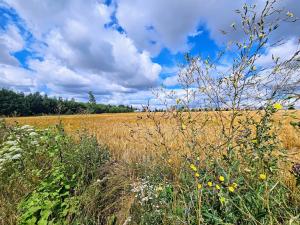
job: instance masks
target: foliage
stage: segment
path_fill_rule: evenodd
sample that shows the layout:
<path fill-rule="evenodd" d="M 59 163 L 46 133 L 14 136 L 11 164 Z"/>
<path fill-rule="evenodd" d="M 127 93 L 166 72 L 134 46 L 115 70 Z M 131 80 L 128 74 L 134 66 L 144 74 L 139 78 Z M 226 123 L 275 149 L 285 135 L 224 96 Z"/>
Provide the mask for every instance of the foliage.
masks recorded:
<path fill-rule="evenodd" d="M 78 114 L 87 112 L 90 113 L 111 113 L 132 112 L 135 110 L 131 107 L 122 105 L 116 106 L 107 105 L 101 104 L 96 104 L 95 98 L 93 95 L 89 98 L 94 97 L 93 102 L 87 103 L 77 102 L 73 99 L 69 100 L 60 98 L 51 98 L 46 95 L 42 95 L 38 92 L 31 94 L 26 95 L 22 93 L 17 93 L 11 90 L 1 89 L 0 92 L 0 115 L 5 116 L 23 116 L 38 115 L 51 114 L 49 115 L 58 114 Z"/>
<path fill-rule="evenodd" d="M 255 131 L 233 147 L 227 146 L 229 151 L 223 152 L 223 157 L 202 158 L 201 155 L 183 158 L 179 174 L 172 174 L 172 164 L 163 162 L 153 169 L 153 164 L 144 170 L 143 180 L 133 186 L 133 191 L 136 195 L 136 201 L 132 208 L 132 220 L 139 224 L 246 224 L 299 224 L 300 207 L 298 203 L 300 199 L 299 191 L 295 194 L 280 177 L 282 173 L 279 163 L 283 162 L 284 158 L 274 154 L 281 150 L 280 144 L 277 140 L 271 120 L 273 114 L 278 111 L 272 106 L 265 108 L 265 115 L 258 121 L 249 123 L 256 127 Z M 293 166 L 293 173 L 298 176 L 298 166 Z"/>
<path fill-rule="evenodd" d="M 15 224 L 17 219 L 19 224 L 67 224 L 74 220 L 79 211 L 84 209 L 85 206 L 81 197 L 85 195 L 85 191 L 100 178 L 98 171 L 103 165 L 109 161 L 109 155 L 106 147 L 98 145 L 97 141 L 92 137 L 85 135 L 80 135 L 77 141 L 65 135 L 62 126 L 55 129 L 38 130 L 28 125 L 22 126 L 6 126 L 2 121 L 1 126 L 1 131 L 0 160 L 1 164 L 0 175 L 0 204 L 1 208 L 0 215 L 0 221 L 4 221 L 7 224 Z"/>
<path fill-rule="evenodd" d="M 262 66 L 258 62 L 268 45 L 275 46 L 283 43 L 274 41 L 272 35 L 283 22 L 292 22 L 296 20 L 292 13 L 276 8 L 276 1 L 266 1 L 263 9 L 257 9 L 255 5 L 245 4 L 242 9 L 236 11 L 241 19 L 241 24 L 231 24 L 232 32 L 240 32 L 241 38 L 230 42 L 226 49 L 214 58 L 186 55 L 187 63 L 183 65 L 178 75 L 178 90 L 158 89 L 156 95 L 167 110 L 161 114 L 148 112 L 146 119 L 148 128 L 144 138 L 150 143 L 154 143 L 158 151 L 154 158 L 156 162 L 150 160 L 144 166 L 140 181 L 133 189 L 136 198 L 131 211 L 133 221 L 137 224 L 300 224 L 300 196 L 299 187 L 295 186 L 299 173 L 297 163 L 291 168 L 294 176 L 292 185 L 285 181 L 291 167 L 287 160 L 287 154 L 278 137 L 279 126 L 274 123 L 274 116 L 288 106 L 299 100 L 297 91 L 299 91 L 297 75 L 300 69 L 298 61 L 300 52 L 295 49 L 295 53 L 285 60 L 272 55 L 273 63 Z M 173 136 L 167 138 L 166 132 L 159 118 L 164 118 Z M 179 148 L 169 139 L 175 139 L 185 143 L 185 148 Z M 233 57 L 228 66 L 223 67 L 226 56 L 232 52 Z M 199 107 L 214 109 L 214 111 L 197 113 L 194 109 Z M 290 125 L 297 127 L 298 122 L 293 121 Z M 214 127 L 213 132 L 208 133 L 208 127 Z"/>

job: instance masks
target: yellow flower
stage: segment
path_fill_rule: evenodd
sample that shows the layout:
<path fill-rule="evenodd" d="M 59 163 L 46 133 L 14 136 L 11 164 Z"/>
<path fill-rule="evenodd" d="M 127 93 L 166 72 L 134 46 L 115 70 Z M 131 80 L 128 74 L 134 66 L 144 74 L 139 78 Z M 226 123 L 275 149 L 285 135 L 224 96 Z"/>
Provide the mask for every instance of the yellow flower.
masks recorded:
<path fill-rule="evenodd" d="M 209 187 L 212 187 L 213 185 L 214 184 L 210 181 L 207 183 Z"/>
<path fill-rule="evenodd" d="M 172 160 L 170 159 L 169 158 L 168 163 L 172 163 Z"/>
<path fill-rule="evenodd" d="M 255 139 L 251 141 L 253 142 L 251 143 L 257 144 L 259 142 Z"/>
<path fill-rule="evenodd" d="M 265 34 L 264 33 L 260 33 L 259 35 L 259 39 L 260 37 L 261 39 L 265 37 Z"/>
<path fill-rule="evenodd" d="M 281 104 L 280 103 L 276 103 L 273 105 L 274 109 L 279 110 L 283 108 Z"/>
<path fill-rule="evenodd" d="M 232 186 L 235 188 L 237 188 L 238 184 L 237 183 L 233 183 Z"/>
<path fill-rule="evenodd" d="M 156 188 L 156 191 L 160 192 L 161 191 L 164 189 L 160 186 Z"/>
<path fill-rule="evenodd" d="M 294 18 L 294 14 L 291 12 L 287 12 L 287 16 L 292 18 L 293 16 Z"/>
<path fill-rule="evenodd" d="M 260 174 L 259 177 L 259 179 L 264 180 L 266 180 L 266 174 Z"/>
<path fill-rule="evenodd" d="M 190 167 L 192 170 L 196 172 L 197 171 L 197 167 L 193 164 L 191 164 Z"/>
<path fill-rule="evenodd" d="M 235 190 L 233 186 L 229 186 L 228 189 L 230 192 L 234 192 Z"/>
<path fill-rule="evenodd" d="M 176 99 L 176 104 L 178 104 L 182 101 L 180 99 Z"/>
<path fill-rule="evenodd" d="M 219 198 L 220 201 L 222 205 L 226 202 L 225 196 L 224 198 L 223 196 Z"/>
<path fill-rule="evenodd" d="M 183 122 L 182 124 L 182 129 L 185 130 L 186 128 L 186 126 Z"/>
<path fill-rule="evenodd" d="M 251 69 L 254 71 L 256 71 L 256 66 L 254 64 Z"/>
<path fill-rule="evenodd" d="M 219 190 L 220 190 L 220 186 L 218 185 L 216 185 L 216 189 Z"/>
<path fill-rule="evenodd" d="M 224 176 L 219 176 L 219 179 L 222 183 L 225 179 Z"/>
<path fill-rule="evenodd" d="M 200 177 L 200 174 L 199 173 L 195 173 L 195 177 Z"/>
<path fill-rule="evenodd" d="M 199 182 L 197 185 L 198 190 L 199 189 L 203 188 L 202 187 L 202 186 Z"/>

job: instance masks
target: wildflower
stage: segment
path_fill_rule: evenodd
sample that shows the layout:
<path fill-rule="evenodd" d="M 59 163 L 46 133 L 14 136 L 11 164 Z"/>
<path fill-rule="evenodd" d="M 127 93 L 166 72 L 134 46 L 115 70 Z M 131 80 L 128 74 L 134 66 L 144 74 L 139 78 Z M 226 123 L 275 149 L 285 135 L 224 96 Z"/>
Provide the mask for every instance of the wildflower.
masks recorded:
<path fill-rule="evenodd" d="M 199 173 L 195 173 L 195 177 L 200 177 L 200 174 Z"/>
<path fill-rule="evenodd" d="M 172 163 L 172 160 L 170 159 L 169 158 L 168 163 Z"/>
<path fill-rule="evenodd" d="M 260 33 L 259 36 L 260 40 L 261 39 L 265 37 L 265 34 L 264 33 Z"/>
<path fill-rule="evenodd" d="M 11 159 L 14 160 L 21 158 L 21 154 L 17 154 L 13 156 L 12 155 Z"/>
<path fill-rule="evenodd" d="M 183 122 L 182 124 L 182 129 L 185 130 L 186 128 L 186 126 Z"/>
<path fill-rule="evenodd" d="M 202 187 L 202 186 L 199 182 L 197 185 L 198 190 L 199 189 L 203 188 Z"/>
<path fill-rule="evenodd" d="M 224 176 L 219 176 L 219 179 L 222 183 L 225 179 Z"/>
<path fill-rule="evenodd" d="M 253 139 L 252 142 L 252 143 L 257 144 L 258 143 L 257 139 Z"/>
<path fill-rule="evenodd" d="M 156 188 L 156 191 L 159 192 L 163 190 L 164 189 L 160 186 Z"/>
<path fill-rule="evenodd" d="M 232 186 L 235 188 L 237 188 L 238 184 L 237 183 L 233 183 Z"/>
<path fill-rule="evenodd" d="M 293 16 L 294 18 L 294 14 L 293 13 L 288 11 L 287 14 L 287 16 L 292 18 Z"/>
<path fill-rule="evenodd" d="M 229 186 L 228 189 L 230 192 L 234 192 L 235 190 L 233 186 Z"/>
<path fill-rule="evenodd" d="M 196 161 L 200 161 L 200 157 L 195 158 L 198 160 Z"/>
<path fill-rule="evenodd" d="M 210 181 L 207 183 L 209 187 L 212 187 L 213 185 L 214 184 Z"/>
<path fill-rule="evenodd" d="M 197 167 L 193 164 L 191 164 L 190 167 L 192 170 L 196 172 L 197 171 Z"/>
<path fill-rule="evenodd" d="M 273 106 L 274 109 L 279 110 L 283 108 L 281 104 L 279 103 L 275 103 Z"/>
<path fill-rule="evenodd" d="M 220 190 L 220 186 L 218 185 L 216 185 L 216 189 L 219 190 Z"/>
<path fill-rule="evenodd" d="M 226 201 L 225 196 L 224 198 L 223 196 L 219 198 L 221 204 L 223 205 Z"/>
<path fill-rule="evenodd" d="M 176 104 L 178 104 L 182 101 L 180 99 L 176 99 Z"/>
<path fill-rule="evenodd" d="M 29 136 L 36 136 L 38 134 L 35 132 L 31 132 L 30 131 Z"/>
<path fill-rule="evenodd" d="M 266 180 L 266 174 L 260 174 L 259 177 L 259 179 L 264 180 Z"/>
<path fill-rule="evenodd" d="M 256 66 L 254 64 L 251 68 L 251 70 L 256 71 Z"/>

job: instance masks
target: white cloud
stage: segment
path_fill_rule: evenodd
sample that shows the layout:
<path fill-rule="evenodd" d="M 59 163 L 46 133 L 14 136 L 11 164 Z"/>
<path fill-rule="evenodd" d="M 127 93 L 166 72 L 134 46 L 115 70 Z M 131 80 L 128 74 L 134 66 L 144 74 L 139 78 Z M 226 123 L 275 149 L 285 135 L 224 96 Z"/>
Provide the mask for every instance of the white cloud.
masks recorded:
<path fill-rule="evenodd" d="M 49 92 L 64 95 L 68 94 L 73 95 L 75 94 L 85 96 L 90 89 L 99 97 L 104 96 L 110 96 L 114 93 L 121 93 L 135 92 L 149 88 L 157 85 L 161 66 L 151 61 L 150 54 L 146 51 L 138 50 L 131 39 L 125 35 L 111 28 L 105 28 L 105 24 L 110 22 L 112 13 L 114 9 L 110 6 L 92 0 L 86 1 L 63 1 L 55 2 L 50 0 L 41 2 L 34 0 L 27 1 L 27 2 L 15 0 L 8 2 L 23 19 L 29 30 L 36 38 L 45 43 L 44 45 L 32 45 L 37 53 L 43 58 L 42 60 L 28 59 L 28 66 L 36 75 L 34 77 L 37 88 L 45 86 Z"/>
<path fill-rule="evenodd" d="M 34 77 L 36 75 L 31 73 L 28 70 L 10 65 L 0 64 L 0 85 L 1 87 L 10 88 L 20 91 L 29 92 L 33 90 L 37 90 L 35 89 L 36 85 Z"/>
<path fill-rule="evenodd" d="M 258 58 L 257 63 L 260 66 L 269 66 L 274 62 L 272 58 L 272 57 L 276 58 L 279 57 L 279 62 L 282 61 L 288 60 L 289 59 L 294 55 L 298 48 L 299 51 L 299 41 L 294 38 L 290 39 L 277 46 L 270 47 L 270 46 L 266 49 L 266 53 Z"/>
<path fill-rule="evenodd" d="M 24 43 L 23 39 L 19 33 L 19 31 L 17 27 L 13 25 L 9 25 L 4 31 L 0 31 L 0 62 L 10 65 L 18 65 L 18 62 L 11 54 L 18 51 L 23 49 L 24 45 Z"/>
<path fill-rule="evenodd" d="M 174 86 L 178 84 L 178 77 L 176 76 L 172 76 L 170 77 L 166 77 L 168 78 L 164 79 L 163 84 L 168 87 L 169 86 Z"/>
<path fill-rule="evenodd" d="M 176 67 L 163 68 L 158 64 L 153 62 L 151 57 L 157 55 L 163 48 L 167 48 L 173 53 L 186 51 L 193 46 L 186 42 L 188 37 L 204 35 L 199 30 L 199 25 L 204 25 L 208 30 L 211 38 L 221 44 L 225 39 L 220 33 L 220 29 L 226 29 L 237 17 L 233 10 L 241 7 L 243 2 L 239 1 L 217 0 L 206 1 L 202 0 L 192 0 L 178 1 L 166 0 L 162 1 L 156 0 L 149 1 L 137 0 L 115 0 L 109 7 L 97 0 L 72 0 L 57 1 L 47 0 L 43 1 L 33 0 L 11 0 L 6 3 L 14 8 L 26 26 L 38 42 L 30 43 L 31 48 L 42 60 L 33 59 L 29 58 L 27 62 L 31 70 L 20 69 L 17 60 L 10 54 L 23 49 L 26 44 L 20 35 L 18 28 L 12 25 L 5 32 L 0 34 L 0 60 L 2 71 L 0 85 L 24 88 L 27 84 L 28 89 L 42 90 L 45 86 L 50 93 L 81 98 L 90 90 L 97 94 L 99 98 L 108 102 L 126 102 L 145 101 L 149 96 L 149 88 L 155 87 L 160 79 L 158 74 L 163 73 L 169 75 L 162 82 L 169 87 L 177 84 L 177 79 L 174 75 Z M 268 63 L 270 54 L 277 53 L 286 56 L 295 45 L 295 37 L 300 34 L 300 30 L 295 28 L 298 24 L 287 24 L 278 29 L 277 35 L 291 40 L 281 48 L 267 50 L 266 55 L 261 56 L 261 64 Z M 280 1 L 280 6 L 290 9 L 296 15 L 300 15 L 300 5 L 294 0 Z M 104 25 L 113 22 L 118 22 L 126 32 L 120 34 L 114 26 L 110 27 Z M 24 85 L 15 84 L 11 79 L 19 77 L 24 81 Z M 260 8 L 263 1 L 251 0 L 252 3 L 256 2 Z M 114 14 L 118 21 L 111 21 Z M 7 76 L 15 72 L 11 77 Z"/>
<path fill-rule="evenodd" d="M 198 25 L 205 25 L 209 31 L 211 38 L 220 44 L 242 34 L 236 33 L 230 33 L 225 36 L 221 34 L 220 30 L 230 30 L 230 24 L 241 21 L 239 17 L 235 12 L 236 9 L 241 9 L 245 1 L 212 0 L 208 1 L 202 0 L 190 0 L 180 1 L 166 0 L 162 1 L 158 0 L 147 1 L 141 0 L 118 0 L 117 17 L 120 24 L 127 32 L 129 37 L 133 39 L 138 48 L 148 50 L 155 55 L 164 47 L 168 48 L 173 52 L 187 51 L 189 47 L 187 44 L 187 37 L 197 34 Z M 293 29 L 300 25 L 299 21 L 293 24 L 287 23 L 283 24 L 278 30 L 275 35 L 281 38 L 285 37 L 289 38 L 300 34 L 300 29 Z M 278 1 L 277 7 L 292 11 L 296 15 L 300 16 L 300 6 L 296 0 Z M 256 4 L 258 10 L 263 8 L 265 1 L 255 0 L 247 1 L 248 4 Z M 152 45 L 153 41 L 157 44 Z"/>

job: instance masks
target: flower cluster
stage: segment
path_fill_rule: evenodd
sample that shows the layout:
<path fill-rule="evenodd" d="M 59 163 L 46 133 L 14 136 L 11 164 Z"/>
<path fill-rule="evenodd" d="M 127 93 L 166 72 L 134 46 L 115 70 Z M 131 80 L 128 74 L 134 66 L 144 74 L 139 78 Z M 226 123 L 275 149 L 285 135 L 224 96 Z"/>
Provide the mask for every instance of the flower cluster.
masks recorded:
<path fill-rule="evenodd" d="M 150 182 L 147 177 L 147 179 L 143 179 L 137 182 L 132 184 L 132 192 L 135 193 L 135 197 L 139 205 L 144 206 L 150 207 L 150 209 L 159 214 L 162 214 L 163 212 L 162 208 L 166 205 L 168 200 L 164 194 L 165 189 L 171 189 L 171 185 L 167 184 L 155 184 Z"/>
<path fill-rule="evenodd" d="M 202 190 L 204 186 L 205 187 L 207 188 L 206 190 L 211 193 L 215 193 L 219 196 L 219 200 L 222 205 L 225 204 L 227 200 L 224 196 L 229 194 L 235 192 L 239 185 L 235 182 L 231 182 L 222 175 L 219 175 L 215 181 L 212 179 L 205 182 L 205 178 L 200 176 L 200 172 L 198 168 L 195 164 L 190 164 L 190 168 L 194 174 L 195 180 L 196 178 L 197 188 L 198 190 Z"/>
<path fill-rule="evenodd" d="M 8 164 L 14 163 L 12 164 L 17 163 L 24 155 L 24 154 L 28 153 L 28 149 L 32 150 L 33 149 L 38 149 L 40 145 L 43 141 L 47 140 L 47 136 L 41 133 L 40 133 L 31 126 L 27 125 L 22 126 L 17 126 L 11 128 L 8 135 L 0 146 L 0 172 L 4 170 Z"/>

